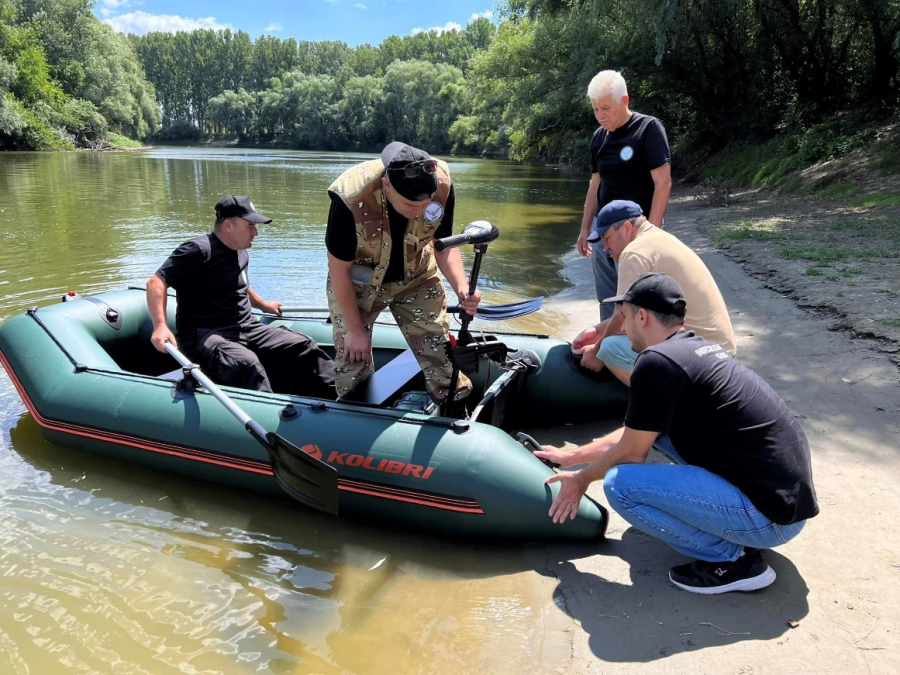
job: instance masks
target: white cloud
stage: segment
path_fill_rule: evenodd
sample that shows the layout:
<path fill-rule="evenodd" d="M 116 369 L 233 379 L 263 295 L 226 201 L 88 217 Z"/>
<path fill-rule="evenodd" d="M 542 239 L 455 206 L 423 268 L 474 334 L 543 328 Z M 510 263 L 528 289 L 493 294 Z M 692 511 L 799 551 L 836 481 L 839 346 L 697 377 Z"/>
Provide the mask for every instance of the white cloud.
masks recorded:
<path fill-rule="evenodd" d="M 277 32 L 285 30 L 282 24 L 277 23 L 273 23 L 269 25 L 263 30 L 266 32 Z"/>
<path fill-rule="evenodd" d="M 481 13 L 473 13 L 470 18 L 470 22 L 480 18 L 492 19 L 494 12 L 490 10 L 486 10 Z"/>
<path fill-rule="evenodd" d="M 462 27 L 459 23 L 450 21 L 443 26 L 436 26 L 425 29 L 421 28 L 413 28 L 410 34 L 415 35 L 422 32 L 436 31 L 439 36 L 445 32 L 456 30 L 457 31 L 462 31 Z"/>
<path fill-rule="evenodd" d="M 182 17 L 177 15 L 151 14 L 141 11 L 136 11 L 107 19 L 103 21 L 118 32 L 127 33 L 134 33 L 140 35 L 150 32 L 165 32 L 192 31 L 198 29 L 223 29 L 229 26 L 219 23 L 214 17 L 196 18 L 198 19 Z"/>
<path fill-rule="evenodd" d="M 108 17 L 113 14 L 119 8 L 128 7 L 134 4 L 143 4 L 140 2 L 133 2 L 133 0 L 100 0 L 99 4 L 103 5 L 98 12 L 105 17 Z"/>
<path fill-rule="evenodd" d="M 365 4 L 360 3 L 356 3 L 352 6 L 359 9 L 365 9 L 367 8 Z"/>

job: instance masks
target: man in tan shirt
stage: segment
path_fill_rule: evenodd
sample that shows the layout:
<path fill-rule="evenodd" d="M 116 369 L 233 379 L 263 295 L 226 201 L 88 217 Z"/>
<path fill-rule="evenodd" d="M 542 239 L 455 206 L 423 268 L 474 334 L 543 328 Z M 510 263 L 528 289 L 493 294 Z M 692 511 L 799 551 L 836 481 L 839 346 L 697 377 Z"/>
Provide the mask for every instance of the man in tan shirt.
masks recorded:
<path fill-rule="evenodd" d="M 692 250 L 671 234 L 660 229 L 643 217 L 640 207 L 632 201 L 616 200 L 606 205 L 597 216 L 595 229 L 588 241 L 601 242 L 618 264 L 618 280 L 617 295 L 622 295 L 640 275 L 649 272 L 661 272 L 675 279 L 683 287 L 688 309 L 684 322 L 685 328 L 720 346 L 733 356 L 736 352 L 735 338 L 725 302 L 708 268 Z M 630 386 L 630 377 L 637 354 L 632 350 L 628 338 L 622 334 L 623 323 L 621 312 L 617 311 L 611 318 L 585 330 L 572 342 L 573 352 L 582 356 L 582 366 L 597 372 L 606 367 L 623 383 Z"/>

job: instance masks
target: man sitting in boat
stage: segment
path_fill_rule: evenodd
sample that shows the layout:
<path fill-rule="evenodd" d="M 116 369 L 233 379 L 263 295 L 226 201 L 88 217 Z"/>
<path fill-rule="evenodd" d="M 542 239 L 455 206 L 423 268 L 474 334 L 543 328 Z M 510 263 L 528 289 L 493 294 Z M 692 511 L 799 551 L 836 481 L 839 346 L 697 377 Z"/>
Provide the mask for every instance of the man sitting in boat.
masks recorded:
<path fill-rule="evenodd" d="M 248 277 L 249 249 L 258 233 L 256 224 L 267 224 L 273 221 L 257 212 L 248 196 L 224 197 L 215 207 L 216 221 L 212 232 L 181 244 L 147 282 L 147 301 L 154 327 L 151 340 L 156 349 L 165 353 L 165 342 L 177 343 L 166 321 L 167 288 L 172 287 L 177 293 L 176 328 L 180 349 L 217 383 L 266 392 L 293 393 L 334 400 L 334 373 L 332 360 L 310 337 L 287 329 L 263 325 L 252 314 L 251 307 L 280 316 L 282 303 L 263 300 L 250 286 Z"/>
<path fill-rule="evenodd" d="M 383 149 L 380 159 L 363 162 L 345 171 L 328 189 L 331 201 L 326 234 L 329 274 L 326 290 L 334 330 L 336 387 L 340 398 L 374 373 L 371 336 L 374 321 L 383 310 L 389 307 L 423 371 L 429 395 L 438 403 L 447 397 L 452 371 L 445 345 L 450 332 L 444 285 L 437 268 L 445 275 L 465 312 L 474 315 L 480 299 L 480 290 L 470 296 L 462 260 L 458 247 L 435 253 L 432 240 L 452 235 L 455 192 L 446 162 L 431 158 L 427 152 L 395 141 Z M 470 394 L 471 381 L 461 374 L 455 400 Z"/>
<path fill-rule="evenodd" d="M 729 354 L 734 356 L 736 352 L 735 338 L 725 302 L 711 273 L 696 253 L 673 235 L 655 226 L 642 215 L 641 207 L 633 201 L 615 200 L 603 207 L 595 221 L 595 229 L 587 241 L 602 242 L 618 265 L 618 295 L 624 293 L 638 277 L 647 272 L 661 272 L 674 278 L 684 290 L 688 308 L 684 323 L 687 330 L 691 330 L 707 340 L 720 345 Z M 637 354 L 632 350 L 627 336 L 622 334 L 623 318 L 620 312 L 614 312 L 612 317 L 583 331 L 572 343 L 573 352 L 582 355 L 581 366 L 597 372 L 606 367 L 628 387 Z"/>
<path fill-rule="evenodd" d="M 624 428 L 568 453 L 549 447 L 534 454 L 565 466 L 593 462 L 579 471 L 559 473 L 545 482 L 561 482 L 561 489 L 549 512 L 555 523 L 575 516 L 581 499 L 591 482 L 601 479 L 609 505 L 634 527 L 657 538 L 696 561 L 671 568 L 669 578 L 677 586 L 693 593 L 706 594 L 755 590 L 772 584 L 776 574 L 765 562 L 760 551 L 789 542 L 819 510 L 813 485 L 808 441 L 794 414 L 764 380 L 728 355 L 723 348 L 684 329 L 685 295 L 676 281 L 662 273 L 643 274 L 624 294 L 603 301 L 623 304 L 625 332 L 638 356 L 635 364 Z M 652 447 L 669 458 L 675 465 L 643 463 Z"/>

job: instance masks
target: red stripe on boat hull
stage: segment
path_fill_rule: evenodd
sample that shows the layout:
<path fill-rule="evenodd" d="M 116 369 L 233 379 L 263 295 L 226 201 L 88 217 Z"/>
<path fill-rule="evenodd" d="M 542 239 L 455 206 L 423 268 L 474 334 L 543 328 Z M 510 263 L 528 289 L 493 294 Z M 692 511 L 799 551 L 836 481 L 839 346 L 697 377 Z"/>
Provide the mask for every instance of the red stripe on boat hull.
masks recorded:
<path fill-rule="evenodd" d="M 59 421 L 43 416 L 38 410 L 2 352 L 0 352 L 0 361 L 32 416 L 39 425 L 46 429 L 191 460 L 269 476 L 274 475 L 269 463 L 229 456 L 196 448 L 165 443 L 96 428 Z M 483 510 L 475 500 L 419 491 L 350 478 L 338 478 L 338 489 L 359 494 L 462 513 L 483 514 Z"/>

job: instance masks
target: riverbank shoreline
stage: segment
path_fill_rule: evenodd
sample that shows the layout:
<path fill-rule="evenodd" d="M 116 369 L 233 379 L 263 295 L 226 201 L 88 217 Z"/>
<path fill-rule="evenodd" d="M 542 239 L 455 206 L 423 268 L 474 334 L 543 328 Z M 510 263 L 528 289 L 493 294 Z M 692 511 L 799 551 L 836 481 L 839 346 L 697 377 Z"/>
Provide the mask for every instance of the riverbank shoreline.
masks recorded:
<path fill-rule="evenodd" d="M 900 671 L 900 547 L 885 515 L 897 512 L 900 502 L 895 487 L 900 477 L 896 440 L 900 427 L 900 379 L 889 354 L 878 350 L 878 343 L 833 330 L 833 320 L 800 307 L 790 295 L 777 292 L 713 246 L 690 203 L 675 198 L 667 216 L 668 229 L 699 253 L 715 276 L 728 306 L 737 337 L 739 358 L 769 382 L 799 416 L 810 440 L 815 483 L 822 511 L 794 541 L 765 555 L 779 577 L 773 586 L 758 592 L 705 598 L 686 593 L 668 583 L 667 569 L 685 559 L 612 513 L 606 541 L 597 545 L 547 545 L 531 554 L 538 576 L 530 579 L 537 595 L 544 598 L 543 627 L 548 656 L 541 663 L 541 672 L 665 673 L 680 672 L 750 673 L 781 672 L 805 673 L 892 672 Z M 566 276 L 574 286 L 548 301 L 548 307 L 561 315 L 560 336 L 569 339 L 598 317 L 589 261 L 572 252 L 564 258 Z M 530 430 L 542 443 L 571 447 L 598 437 L 619 423 Z M 600 485 L 594 484 L 588 494 L 606 504 Z"/>

